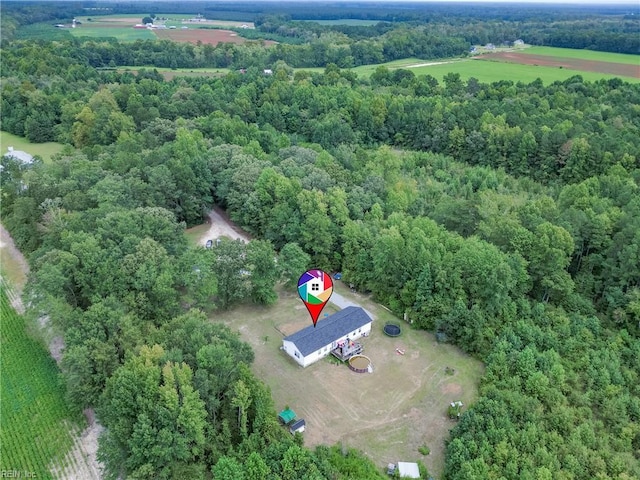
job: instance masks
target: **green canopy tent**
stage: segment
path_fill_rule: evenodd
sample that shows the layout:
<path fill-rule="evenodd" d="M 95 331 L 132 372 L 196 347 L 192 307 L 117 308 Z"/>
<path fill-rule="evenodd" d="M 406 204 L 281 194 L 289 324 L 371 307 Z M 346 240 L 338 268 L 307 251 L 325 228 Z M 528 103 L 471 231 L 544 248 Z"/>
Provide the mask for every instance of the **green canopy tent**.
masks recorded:
<path fill-rule="evenodd" d="M 283 424 L 288 425 L 288 424 L 296 419 L 296 415 L 294 411 L 290 409 L 285 409 L 278 414 L 278 417 Z"/>

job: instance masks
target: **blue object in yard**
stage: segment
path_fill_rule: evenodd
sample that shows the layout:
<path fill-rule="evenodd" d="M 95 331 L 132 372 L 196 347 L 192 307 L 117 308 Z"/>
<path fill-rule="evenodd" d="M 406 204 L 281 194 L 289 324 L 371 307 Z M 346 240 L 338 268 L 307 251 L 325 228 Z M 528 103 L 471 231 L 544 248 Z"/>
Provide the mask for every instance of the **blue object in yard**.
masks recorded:
<path fill-rule="evenodd" d="M 341 280 L 342 276 L 343 275 L 339 272 L 334 274 L 334 279 L 339 280 Z"/>

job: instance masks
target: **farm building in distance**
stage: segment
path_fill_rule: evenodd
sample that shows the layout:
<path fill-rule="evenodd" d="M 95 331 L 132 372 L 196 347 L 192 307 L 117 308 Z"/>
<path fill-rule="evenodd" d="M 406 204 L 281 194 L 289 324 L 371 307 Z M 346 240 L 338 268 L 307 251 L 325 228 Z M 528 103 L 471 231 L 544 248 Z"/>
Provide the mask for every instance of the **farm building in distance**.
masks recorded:
<path fill-rule="evenodd" d="M 282 349 L 300 365 L 305 367 L 328 355 L 342 345 L 353 341 L 370 333 L 372 324 L 372 319 L 361 307 L 350 306 L 323 320 L 319 320 L 315 327 L 312 325 L 284 338 Z"/>

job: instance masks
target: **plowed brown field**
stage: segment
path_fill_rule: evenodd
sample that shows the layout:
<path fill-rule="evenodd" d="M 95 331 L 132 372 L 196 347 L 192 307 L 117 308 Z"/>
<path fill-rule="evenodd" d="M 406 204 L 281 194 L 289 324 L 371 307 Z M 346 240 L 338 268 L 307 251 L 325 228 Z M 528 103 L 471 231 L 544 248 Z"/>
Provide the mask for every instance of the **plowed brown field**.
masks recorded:
<path fill-rule="evenodd" d="M 611 74 L 616 75 L 640 78 L 640 65 L 635 65 L 568 58 L 554 57 L 512 52 L 501 52 L 497 53 L 486 54 L 475 58 L 481 60 L 489 60 L 530 65 L 560 67 L 569 69 Z"/>
<path fill-rule="evenodd" d="M 154 30 L 157 36 L 161 39 L 168 39 L 179 42 L 187 42 L 196 44 L 199 41 L 204 44 L 209 44 L 216 45 L 219 43 L 231 43 L 242 44 L 248 40 L 229 30 L 213 29 L 200 29 L 190 28 L 188 29 L 160 29 Z M 267 46 L 276 42 L 272 41 L 264 41 Z"/>

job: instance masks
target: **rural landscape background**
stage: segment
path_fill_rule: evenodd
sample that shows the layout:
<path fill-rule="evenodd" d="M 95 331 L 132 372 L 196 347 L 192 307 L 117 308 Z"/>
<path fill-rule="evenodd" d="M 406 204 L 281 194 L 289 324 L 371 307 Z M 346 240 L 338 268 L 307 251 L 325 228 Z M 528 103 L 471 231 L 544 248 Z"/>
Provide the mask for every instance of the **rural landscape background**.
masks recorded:
<path fill-rule="evenodd" d="M 0 475 L 16 478 L 202 478 L 239 480 L 386 479 L 388 463 L 417 462 L 423 479 L 640 479 L 640 9 L 635 3 L 566 4 L 458 2 L 276 2 L 3 2 L 0 19 L 1 197 Z M 344 301 L 365 308 L 374 318 L 372 334 L 363 340 L 373 373 L 357 374 L 331 356 L 302 369 L 280 349 L 283 337 L 311 323 L 294 289 L 299 275 L 310 267 L 341 274 L 334 287 Z M 276 416 L 289 407 L 308 423 L 304 434 L 291 435 Z M 389 322 L 402 326 L 401 337 L 385 337 L 382 327 Z M 452 401 L 463 403 L 461 418 L 449 418 Z M 342 308 L 336 301 L 325 308 L 327 315 Z"/>

